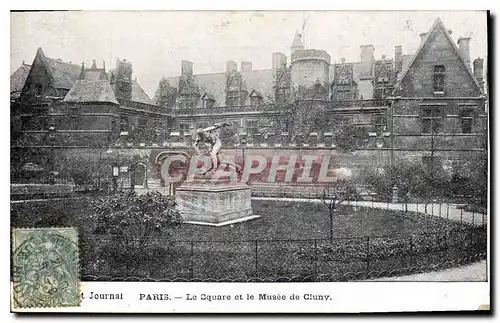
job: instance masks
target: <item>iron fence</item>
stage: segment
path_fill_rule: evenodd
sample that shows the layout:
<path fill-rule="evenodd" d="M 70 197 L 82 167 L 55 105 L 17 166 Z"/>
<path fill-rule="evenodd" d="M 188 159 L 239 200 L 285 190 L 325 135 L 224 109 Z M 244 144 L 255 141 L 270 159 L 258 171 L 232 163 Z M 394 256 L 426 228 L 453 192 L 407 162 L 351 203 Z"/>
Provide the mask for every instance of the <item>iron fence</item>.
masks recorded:
<path fill-rule="evenodd" d="M 87 280 L 178 281 L 338 281 L 363 279 L 421 272 L 438 268 L 446 268 L 458 264 L 463 264 L 486 257 L 487 243 L 485 227 L 463 226 L 444 231 L 428 232 L 409 235 L 371 236 L 327 239 L 218 241 L 172 241 L 162 238 L 153 239 L 153 243 L 146 245 L 126 245 L 118 243 L 117 237 L 96 235 L 86 236 L 82 242 L 82 279 Z"/>
<path fill-rule="evenodd" d="M 44 174 L 45 175 L 31 176 L 24 176 L 26 177 L 21 176 L 11 177 L 11 184 L 23 184 L 38 185 L 42 184 L 47 185 L 62 184 L 74 185 L 74 181 L 71 176 L 57 175 L 52 176 Z"/>

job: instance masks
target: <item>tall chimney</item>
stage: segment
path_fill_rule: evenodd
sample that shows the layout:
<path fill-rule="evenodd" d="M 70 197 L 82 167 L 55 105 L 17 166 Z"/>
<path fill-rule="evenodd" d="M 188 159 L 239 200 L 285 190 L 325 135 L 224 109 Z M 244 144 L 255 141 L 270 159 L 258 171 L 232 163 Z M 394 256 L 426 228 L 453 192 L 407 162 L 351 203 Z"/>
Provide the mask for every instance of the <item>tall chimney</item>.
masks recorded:
<path fill-rule="evenodd" d="M 285 69 L 287 64 L 287 59 L 285 55 L 281 53 L 273 53 L 272 56 L 272 65 L 273 75 L 276 75 L 276 71 L 278 70 Z"/>
<path fill-rule="evenodd" d="M 237 63 L 233 61 L 227 61 L 226 66 L 226 73 L 229 74 L 233 73 L 233 72 L 237 71 Z"/>
<path fill-rule="evenodd" d="M 478 58 L 474 60 L 473 65 L 473 74 L 475 78 L 479 84 L 482 91 L 484 91 L 484 71 L 483 66 L 484 60 L 478 57 Z"/>
<path fill-rule="evenodd" d="M 394 58 L 395 64 L 395 72 L 398 74 L 402 72 L 402 64 L 403 60 L 402 51 L 402 46 L 400 45 L 396 46 L 395 47 L 395 60 Z"/>
<path fill-rule="evenodd" d="M 185 78 L 189 78 L 192 77 L 193 73 L 193 64 L 191 61 L 183 60 L 181 62 L 181 76 Z"/>
<path fill-rule="evenodd" d="M 429 33 L 427 31 L 426 33 L 421 33 L 420 35 L 421 43 L 422 45 L 426 37 Z"/>
<path fill-rule="evenodd" d="M 470 42 L 471 38 L 469 37 L 460 37 L 457 42 L 458 44 L 459 52 L 463 59 L 466 65 L 469 70 L 471 69 L 470 50 Z"/>
<path fill-rule="evenodd" d="M 247 72 L 252 71 L 252 62 L 248 61 L 242 61 L 241 64 L 241 71 L 243 72 Z"/>
<path fill-rule="evenodd" d="M 372 78 L 372 68 L 374 57 L 374 46 L 370 44 L 371 45 L 364 45 L 360 46 L 361 50 L 360 59 L 361 59 L 360 74 L 360 78 L 363 79 Z"/>

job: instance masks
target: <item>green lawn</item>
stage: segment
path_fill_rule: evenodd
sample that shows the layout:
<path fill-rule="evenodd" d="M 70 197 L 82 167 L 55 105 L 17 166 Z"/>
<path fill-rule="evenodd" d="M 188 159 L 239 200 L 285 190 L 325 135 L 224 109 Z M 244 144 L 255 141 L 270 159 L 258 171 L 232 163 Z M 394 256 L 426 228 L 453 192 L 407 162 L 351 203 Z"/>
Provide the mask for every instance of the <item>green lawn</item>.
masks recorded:
<path fill-rule="evenodd" d="M 305 202 L 275 201 L 253 200 L 252 205 L 254 213 L 262 217 L 258 219 L 222 227 L 218 227 L 194 225 L 183 225 L 174 236 L 174 240 L 206 240 L 210 241 L 233 240 L 261 240 L 284 239 L 320 239 L 329 237 L 329 223 L 328 210 L 322 203 Z M 419 218 L 406 218 L 398 216 L 397 212 L 378 209 L 344 206 L 335 214 L 333 224 L 334 236 L 338 238 L 413 233 L 418 230 L 431 231 L 441 228 L 440 221 L 426 221 Z"/>
<path fill-rule="evenodd" d="M 473 239 L 458 232 L 449 237 L 445 231 L 464 227 L 445 218 L 427 217 L 412 213 L 346 206 L 339 210 L 334 219 L 334 243 L 329 241 L 329 221 L 327 208 L 320 203 L 258 200 L 252 202 L 254 213 L 263 216 L 258 219 L 223 227 L 218 227 L 184 224 L 175 233 L 170 241 L 159 241 L 156 246 L 128 255 L 126 249 L 120 249 L 109 237 L 92 235 L 88 228 L 88 217 L 91 211 L 89 199 L 67 199 L 63 200 L 11 204 L 11 225 L 23 227 L 44 226 L 76 226 L 80 231 L 84 246 L 81 255 L 83 277 L 104 276 L 100 278 L 86 278 L 108 280 L 112 277 L 124 277 L 131 276 L 155 279 L 247 279 L 253 277 L 286 277 L 325 274 L 342 274 L 346 272 L 381 271 L 418 265 L 423 266 L 467 256 L 484 248 Z M 439 231 L 433 235 L 421 233 Z"/>
<path fill-rule="evenodd" d="M 220 227 L 185 224 L 180 227 L 172 239 L 177 240 L 199 240 L 215 241 L 293 239 L 320 239 L 329 237 L 329 221 L 327 208 L 322 203 L 279 201 L 273 201 L 253 200 L 252 205 L 254 213 L 262 216 L 261 218 L 241 223 Z M 417 231 L 433 231 L 449 224 L 446 220 L 438 221 L 434 218 L 425 219 L 408 214 L 407 218 L 396 215 L 397 212 L 378 209 L 364 208 L 353 208 L 345 205 L 336 214 L 333 222 L 334 236 L 338 238 L 413 233 Z M 89 199 L 64 199 L 66 200 L 22 203 L 11 204 L 11 226 L 74 226 L 78 227 L 83 234 L 87 234 L 88 215 L 91 211 Z"/>

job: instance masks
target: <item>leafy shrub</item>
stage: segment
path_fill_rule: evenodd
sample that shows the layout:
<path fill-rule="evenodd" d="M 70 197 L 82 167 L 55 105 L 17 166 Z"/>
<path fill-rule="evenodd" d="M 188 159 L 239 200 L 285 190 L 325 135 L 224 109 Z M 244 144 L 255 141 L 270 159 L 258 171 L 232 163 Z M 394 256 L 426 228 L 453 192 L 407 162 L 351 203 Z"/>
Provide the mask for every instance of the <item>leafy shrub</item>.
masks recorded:
<path fill-rule="evenodd" d="M 93 200 L 92 205 L 94 212 L 89 218 L 92 225 L 91 231 L 104 239 L 96 239 L 92 236 L 88 237 L 90 245 L 94 240 L 94 249 L 98 250 L 99 257 L 108 260 L 114 264 L 126 266 L 126 272 L 130 273 L 134 267 L 140 267 L 142 262 L 146 260 L 144 257 L 151 253 L 150 251 L 158 246 L 165 247 L 165 242 L 171 237 L 175 230 L 182 222 L 182 218 L 176 209 L 174 200 L 157 192 L 150 192 L 140 196 L 132 190 L 118 194 Z"/>

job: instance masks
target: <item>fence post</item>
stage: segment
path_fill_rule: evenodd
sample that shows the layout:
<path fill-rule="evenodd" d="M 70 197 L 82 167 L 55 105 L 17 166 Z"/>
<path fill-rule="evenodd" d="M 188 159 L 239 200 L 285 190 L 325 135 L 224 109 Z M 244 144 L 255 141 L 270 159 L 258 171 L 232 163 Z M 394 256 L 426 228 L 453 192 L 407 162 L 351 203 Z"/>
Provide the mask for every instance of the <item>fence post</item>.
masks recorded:
<path fill-rule="evenodd" d="M 442 209 L 441 211 L 442 207 L 442 202 L 440 199 L 439 206 L 439 217 L 441 217 L 442 213 Z"/>
<path fill-rule="evenodd" d="M 315 261 L 315 272 L 317 276 L 319 273 L 318 266 L 319 268 L 319 253 L 317 247 L 317 239 L 314 239 L 314 245 Z"/>
<path fill-rule="evenodd" d="M 463 210 L 461 207 L 460 212 L 460 221 L 462 224 L 463 220 Z"/>
<path fill-rule="evenodd" d="M 413 238 L 410 234 L 410 243 L 409 258 L 409 264 L 411 267 L 412 262 L 413 250 Z"/>
<path fill-rule="evenodd" d="M 445 241 L 446 245 L 446 255 L 450 254 L 449 253 L 449 230 L 447 230 L 446 233 L 446 237 Z"/>
<path fill-rule="evenodd" d="M 255 240 L 255 277 L 258 277 L 258 240 Z"/>
<path fill-rule="evenodd" d="M 366 248 L 367 248 L 366 251 L 366 271 L 368 274 L 370 267 L 370 257 L 369 259 L 370 251 L 370 237 L 368 236 L 367 235 L 366 240 L 367 245 Z"/>
<path fill-rule="evenodd" d="M 194 243 L 192 240 L 190 243 L 190 274 L 192 280 L 194 277 Z"/>
<path fill-rule="evenodd" d="M 419 203 L 418 205 L 418 199 L 416 202 L 416 211 L 418 214 L 418 207 Z"/>
<path fill-rule="evenodd" d="M 472 223 L 474 226 L 475 218 L 475 212 L 472 212 Z"/>
<path fill-rule="evenodd" d="M 447 219 L 449 219 L 449 203 L 447 203 Z"/>
<path fill-rule="evenodd" d="M 482 213 L 482 219 L 481 224 L 484 225 L 485 219 L 485 215 L 486 214 Z"/>

